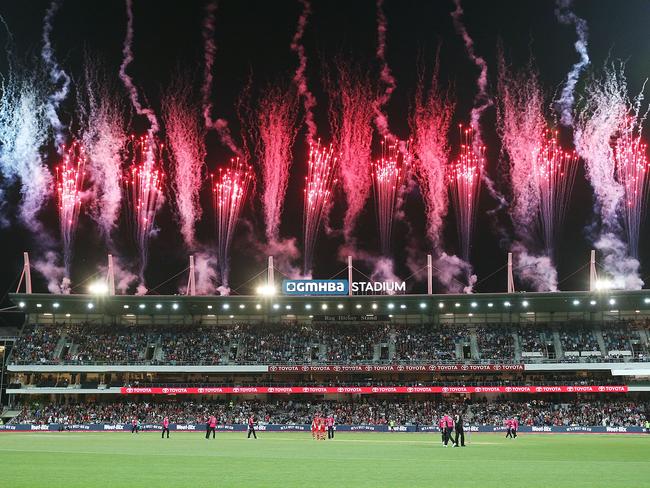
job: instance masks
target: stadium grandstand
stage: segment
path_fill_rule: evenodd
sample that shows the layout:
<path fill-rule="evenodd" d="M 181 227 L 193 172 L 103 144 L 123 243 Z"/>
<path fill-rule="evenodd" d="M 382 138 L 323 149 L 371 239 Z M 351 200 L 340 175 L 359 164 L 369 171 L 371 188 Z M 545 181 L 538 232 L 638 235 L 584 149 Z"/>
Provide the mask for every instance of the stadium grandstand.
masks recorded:
<path fill-rule="evenodd" d="M 650 406 L 650 292 L 605 290 L 589 292 L 522 293 L 460 295 L 244 296 L 155 296 L 15 294 L 10 297 L 26 318 L 18 331 L 3 333 L 5 371 L 3 375 L 4 429 L 58 429 L 62 425 L 96 429 L 125 428 L 134 417 L 153 428 L 167 415 L 175 428 L 201 428 L 209 414 L 218 412 L 220 428 L 244 429 L 246 417 L 253 413 L 270 430 L 290 427 L 303 431 L 316 412 L 334 412 L 338 429 L 399 430 L 432 430 L 439 414 L 462 409 L 473 429 L 499 430 L 507 417 L 518 416 L 523 429 L 579 429 L 642 432 Z"/>

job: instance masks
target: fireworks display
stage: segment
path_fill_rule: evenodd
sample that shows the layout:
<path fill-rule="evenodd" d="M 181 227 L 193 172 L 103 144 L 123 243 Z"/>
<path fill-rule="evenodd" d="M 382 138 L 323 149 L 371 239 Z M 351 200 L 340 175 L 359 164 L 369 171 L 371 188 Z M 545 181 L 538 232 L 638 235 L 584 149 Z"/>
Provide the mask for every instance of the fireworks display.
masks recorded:
<path fill-rule="evenodd" d="M 461 255 L 465 261 L 469 259 L 471 240 L 478 202 L 481 176 L 485 161 L 485 147 L 474 145 L 474 132 L 471 128 L 460 125 L 459 130 L 461 143 L 459 156 L 450 166 L 448 172 L 448 180 L 455 208 Z"/>
<path fill-rule="evenodd" d="M 539 222 L 546 254 L 552 257 L 557 244 L 560 231 L 565 218 L 578 165 L 577 156 L 574 152 L 565 151 L 559 145 L 557 132 L 547 131 L 538 149 L 534 151 L 534 162 L 532 174 L 539 197 Z"/>
<path fill-rule="evenodd" d="M 308 173 L 305 179 L 303 224 L 304 246 L 304 274 L 310 274 L 313 262 L 313 253 L 321 222 L 329 209 L 333 186 L 336 180 L 335 175 L 337 159 L 332 145 L 326 147 L 321 145 L 320 141 L 310 144 L 308 159 Z"/>
<path fill-rule="evenodd" d="M 222 289 L 227 289 L 229 285 L 228 274 L 229 252 L 236 227 L 248 194 L 253 175 L 252 168 L 238 159 L 232 159 L 228 167 L 220 169 L 216 175 L 212 175 L 212 181 L 213 203 L 215 212 L 219 269 Z"/>
<path fill-rule="evenodd" d="M 366 43 L 351 55 L 333 54 L 322 33 L 328 2 L 297 0 L 291 15 L 298 21 L 294 33 L 273 45 L 285 53 L 248 71 L 232 60 L 246 60 L 254 41 L 234 45 L 221 28 L 237 10 L 207 0 L 201 23 L 189 15 L 185 21 L 195 23 L 200 79 L 174 75 L 166 57 L 153 54 L 147 44 L 153 28 L 144 10 L 128 0 L 117 9 L 126 22 L 118 77 L 106 72 L 100 53 L 57 54 L 62 35 L 75 29 L 60 29 L 75 13 L 58 0 L 49 0 L 37 29 L 41 47 L 38 59 L 18 55 L 20 36 L 13 36 L 4 20 L 8 68 L 0 80 L 0 228 L 20 225 L 37 237 L 35 267 L 46 277 L 50 291 L 69 291 L 74 262 L 73 244 L 79 223 L 99 228 L 99 238 L 126 274 L 137 273 L 143 293 L 150 239 L 161 225 L 177 222 L 171 230 L 195 256 L 204 294 L 220 281 L 222 294 L 229 292 L 231 248 L 248 201 L 246 242 L 261 255 L 274 255 L 277 269 L 289 277 L 307 277 L 321 264 L 316 247 L 332 262 L 350 254 L 369 277 L 396 277 L 408 268 L 416 280 L 421 279 L 424 252 L 431 254 L 437 282 L 449 291 L 470 291 L 476 280 L 470 260 L 479 200 L 496 234 L 494 247 L 514 254 L 517 287 L 540 291 L 557 289 L 560 239 L 574 188 L 585 183 L 575 177 L 583 166 L 594 197 L 593 213 L 584 223 L 588 244 L 598 251 L 599 267 L 617 288 L 642 288 L 643 227 L 650 194 L 650 169 L 643 125 L 648 111 L 643 95 L 630 96 L 623 63 L 612 62 L 584 77 L 589 62 L 587 21 L 572 10 L 572 0 L 556 0 L 554 27 L 559 31 L 575 30 L 575 43 L 566 49 L 576 58 L 555 98 L 550 100 L 532 54 L 528 63 L 514 68 L 505 62 L 506 47 L 497 45 L 495 90 L 489 82 L 493 68 L 489 36 L 474 27 L 475 6 L 459 0 L 439 20 L 455 30 L 454 43 L 440 43 L 434 62 L 421 64 L 414 83 L 416 56 L 391 43 L 394 26 L 392 5 L 376 0 L 368 23 L 343 42 Z M 205 176 L 210 172 L 217 241 L 216 251 L 204 239 L 209 195 Z M 443 232 L 452 205 L 458 232 L 457 257 Z M 405 248 L 394 253 L 390 246 L 396 217 L 403 219 Z M 458 154 L 453 160 L 449 130 L 456 117 L 470 122 L 461 126 Z M 304 197 L 301 257 L 299 208 L 286 208 L 285 203 L 298 200 Z M 570 127 L 573 140 L 560 144 L 556 125 Z M 185 65 L 190 55 L 177 66 L 177 73 L 195 73 L 197 66 Z M 128 235 L 132 236 L 139 256 L 129 263 Z M 363 248 L 377 231 L 380 252 Z M 156 221 L 167 196 L 171 204 L 164 222 Z M 185 45 L 169 38 L 169 56 Z M 150 73 L 155 73 L 163 89 L 152 90 Z M 460 75 L 474 81 L 469 85 L 452 83 Z M 314 46 L 325 46 L 313 60 L 309 56 Z M 484 142 L 488 142 L 495 156 L 488 161 Z M 59 222 L 47 220 L 55 204 Z M 420 61 L 431 55 L 431 45 L 425 45 Z M 408 181 L 409 204 L 401 208 Z M 472 100 L 457 100 L 468 88 Z M 219 170 L 214 161 L 226 161 L 236 158 Z M 423 209 L 410 195 L 422 195 Z M 456 106 L 467 107 L 467 114 L 455 113 Z M 63 251 L 55 237 L 58 222 Z M 117 225 L 122 216 L 127 223 L 124 230 Z"/>
<path fill-rule="evenodd" d="M 647 157 L 647 147 L 635 130 L 635 118 L 628 118 L 628 122 L 620 137 L 616 141 L 614 146 L 615 172 L 617 180 L 623 188 L 623 194 L 621 207 L 630 255 L 636 258 L 638 257 L 640 228 L 647 204 L 650 190 L 649 164 Z"/>
<path fill-rule="evenodd" d="M 340 149 L 339 171 L 347 205 L 343 226 L 343 233 L 346 245 L 350 248 L 354 247 L 353 231 L 369 195 L 372 184 L 371 171 L 371 148 L 373 137 L 372 122 L 374 115 L 373 105 L 375 98 L 375 90 L 372 82 L 367 75 L 363 75 L 360 67 L 354 65 L 350 62 L 338 59 L 336 63 L 336 76 L 328 80 L 328 91 L 331 102 L 329 112 L 335 146 Z"/>
<path fill-rule="evenodd" d="M 408 144 L 405 144 L 405 149 L 400 147 L 400 143 L 390 143 L 385 138 L 382 142 L 382 156 L 372 164 L 372 176 L 377 220 L 380 239 L 380 248 L 383 255 L 388 256 L 390 249 L 393 219 L 395 214 L 396 208 L 410 165 L 408 158 Z"/>
<path fill-rule="evenodd" d="M 56 169 L 56 193 L 61 235 L 64 251 L 64 264 L 67 275 L 69 276 L 72 253 L 72 246 L 78 222 L 81 207 L 83 187 L 85 172 L 86 156 L 83 146 L 78 142 L 74 142 L 68 147 L 62 147 L 63 159 L 61 163 Z"/>
<path fill-rule="evenodd" d="M 259 101 L 257 110 L 249 122 L 253 127 L 252 131 L 256 140 L 257 156 L 262 168 L 262 175 L 263 191 L 262 202 L 265 216 L 266 234 L 268 243 L 277 243 L 280 238 L 280 224 L 284 201 L 288 185 L 292 154 L 291 150 L 297 134 L 297 97 L 281 88 L 269 88 L 264 93 Z"/>
<path fill-rule="evenodd" d="M 132 137 L 129 144 L 130 159 L 131 163 L 124 178 L 125 198 L 128 208 L 129 221 L 140 256 L 140 276 L 142 279 L 147 260 L 149 239 L 154 228 L 156 214 L 164 201 L 163 190 L 163 183 L 164 175 L 162 168 L 160 153 L 163 147 L 149 138 L 144 136 L 139 138 Z"/>

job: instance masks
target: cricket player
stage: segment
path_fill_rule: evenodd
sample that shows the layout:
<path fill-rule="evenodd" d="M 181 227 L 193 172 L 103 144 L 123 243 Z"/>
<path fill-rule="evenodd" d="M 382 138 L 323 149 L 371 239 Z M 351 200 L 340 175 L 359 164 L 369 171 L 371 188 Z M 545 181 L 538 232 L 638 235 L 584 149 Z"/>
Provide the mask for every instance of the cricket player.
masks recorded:
<path fill-rule="evenodd" d="M 255 439 L 257 439 L 255 429 L 255 420 L 253 415 L 251 414 L 248 419 L 248 431 L 247 438 L 250 438 L 251 434 L 252 434 Z"/>
<path fill-rule="evenodd" d="M 214 440 L 215 436 L 216 438 L 216 427 L 217 421 L 215 416 L 211 415 L 208 420 L 207 424 L 206 425 L 206 439 L 209 439 L 210 435 L 211 432 Z"/>
<path fill-rule="evenodd" d="M 169 421 L 168 417 L 165 417 L 163 420 L 162 425 L 163 429 L 162 430 L 162 438 L 166 437 L 165 436 L 165 433 L 167 433 L 167 438 L 169 438 Z"/>

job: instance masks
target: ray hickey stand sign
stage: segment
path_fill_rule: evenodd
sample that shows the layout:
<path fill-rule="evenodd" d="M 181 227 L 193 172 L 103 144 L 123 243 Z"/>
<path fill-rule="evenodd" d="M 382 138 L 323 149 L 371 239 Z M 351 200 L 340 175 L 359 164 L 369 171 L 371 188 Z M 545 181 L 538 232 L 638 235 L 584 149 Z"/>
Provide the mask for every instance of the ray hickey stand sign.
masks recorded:
<path fill-rule="evenodd" d="M 283 280 L 282 291 L 284 295 L 295 295 L 299 296 L 316 295 L 326 295 L 331 296 L 348 295 L 351 287 L 352 294 L 378 293 L 383 294 L 387 294 L 404 293 L 406 289 L 406 283 L 402 281 L 383 281 L 361 282 L 354 281 L 350 284 L 345 278 L 340 280 Z"/>

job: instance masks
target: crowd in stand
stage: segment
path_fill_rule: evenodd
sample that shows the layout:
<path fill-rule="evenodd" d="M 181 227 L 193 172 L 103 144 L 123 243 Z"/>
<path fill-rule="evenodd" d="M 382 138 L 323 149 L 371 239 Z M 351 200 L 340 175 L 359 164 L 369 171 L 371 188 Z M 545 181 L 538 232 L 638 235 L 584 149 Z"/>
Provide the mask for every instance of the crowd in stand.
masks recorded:
<path fill-rule="evenodd" d="M 600 348 L 598 342 L 592 332 L 589 328 L 580 327 L 578 328 L 563 328 L 558 331 L 563 350 L 565 351 L 583 351 L 600 352 Z"/>
<path fill-rule="evenodd" d="M 391 400 L 365 398 L 359 401 L 341 402 L 303 400 L 247 401 L 231 401 L 203 403 L 188 401 L 134 402 L 26 405 L 11 423 L 30 423 L 37 424 L 60 423 L 72 424 L 91 423 L 130 423 L 134 418 L 145 424 L 160 424 L 165 416 L 173 423 L 203 423 L 213 414 L 223 423 L 234 424 L 244 423 L 251 414 L 260 422 L 276 424 L 308 424 L 316 413 L 333 414 L 338 424 L 359 424 L 382 425 L 393 421 L 398 425 L 434 425 L 442 415 L 464 410 L 466 420 L 473 425 L 502 425 L 507 418 L 517 417 L 521 425 L 530 426 L 642 426 L 650 412 L 650 404 L 625 400 L 594 401 L 590 402 L 578 401 L 559 403 L 542 400 L 519 402 L 500 400 L 492 402 L 485 401 L 468 405 L 443 401 Z"/>
<path fill-rule="evenodd" d="M 514 337 L 510 328 L 497 325 L 493 326 L 485 326 L 477 327 L 476 331 L 477 343 L 482 359 L 505 360 L 514 357 L 515 353 L 514 344 Z"/>
<path fill-rule="evenodd" d="M 23 335 L 14 351 L 16 351 L 15 355 L 22 361 L 34 363 L 48 362 L 52 360 L 54 352 L 60 337 L 60 329 L 51 327 L 41 327 L 29 330 Z"/>
<path fill-rule="evenodd" d="M 519 330 L 520 343 L 522 352 L 539 352 L 546 356 L 546 348 L 541 338 L 541 329 L 534 327 L 527 327 Z"/>
<path fill-rule="evenodd" d="M 435 329 L 425 326 L 404 326 L 395 328 L 395 360 L 408 362 L 417 361 L 425 361 L 434 358 L 441 361 L 453 361 L 457 359 L 456 348 L 457 343 L 469 342 L 469 331 L 465 329 L 448 330 L 442 329 Z"/>
<path fill-rule="evenodd" d="M 305 325 L 301 324 L 243 324 L 228 326 L 105 326 L 85 324 L 79 325 L 36 326 L 25 330 L 13 350 L 11 360 L 25 363 L 53 362 L 80 363 L 139 363 L 166 364 L 293 363 L 320 362 L 343 363 L 380 361 L 405 362 L 419 362 L 463 361 L 469 350 L 474 361 L 514 362 L 516 337 L 522 353 L 536 352 L 548 358 L 546 342 L 554 343 L 554 330 L 558 331 L 564 351 L 601 351 L 594 331 L 579 325 L 575 328 L 566 326 L 555 329 L 548 326 L 522 327 L 517 329 L 495 324 L 477 327 L 385 324 L 360 325 L 338 324 Z M 637 358 L 647 358 L 647 347 L 638 331 L 630 328 L 604 328 L 605 359 L 614 359 L 610 351 L 627 351 L 631 349 L 631 338 L 636 336 Z M 472 336 L 476 337 L 477 352 L 472 344 Z M 568 354 L 564 359 L 570 361 L 576 358 Z"/>

